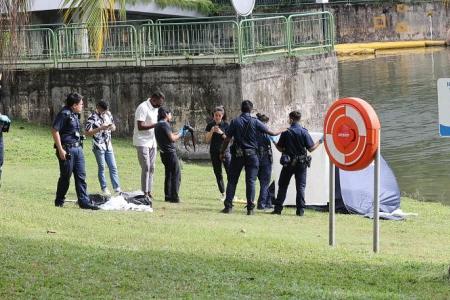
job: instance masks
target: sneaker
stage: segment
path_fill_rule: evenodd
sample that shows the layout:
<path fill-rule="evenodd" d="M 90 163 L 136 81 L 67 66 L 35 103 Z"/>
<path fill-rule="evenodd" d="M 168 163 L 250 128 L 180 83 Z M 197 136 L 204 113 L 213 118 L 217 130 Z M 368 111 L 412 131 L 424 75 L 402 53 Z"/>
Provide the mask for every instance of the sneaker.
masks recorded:
<path fill-rule="evenodd" d="M 221 209 L 221 213 L 228 214 L 232 213 L 232 208 L 230 207 L 225 207 L 222 211 Z"/>
<path fill-rule="evenodd" d="M 111 194 L 111 193 L 108 188 L 104 188 L 103 190 L 102 188 L 102 194 L 106 196 L 110 196 Z"/>
<path fill-rule="evenodd" d="M 121 188 L 119 187 L 118 187 L 114 189 L 114 192 L 117 194 L 121 194 L 122 192 Z"/>

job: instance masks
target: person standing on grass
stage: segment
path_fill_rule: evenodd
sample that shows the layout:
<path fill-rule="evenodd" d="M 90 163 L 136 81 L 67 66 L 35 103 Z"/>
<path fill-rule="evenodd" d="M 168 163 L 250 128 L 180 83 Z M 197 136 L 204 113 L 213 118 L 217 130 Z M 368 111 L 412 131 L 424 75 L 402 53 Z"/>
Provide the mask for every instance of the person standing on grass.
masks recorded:
<path fill-rule="evenodd" d="M 261 210 L 273 208 L 269 193 L 269 189 L 272 172 L 272 156 L 271 139 L 272 137 L 265 133 L 258 132 L 257 136 L 258 146 L 258 150 L 259 168 L 258 172 L 257 177 L 260 183 L 260 191 L 259 196 L 257 202 L 257 209 Z M 256 115 L 258 120 L 265 124 L 268 124 L 269 119 L 266 115 L 257 113 L 259 114 Z"/>
<path fill-rule="evenodd" d="M 98 167 L 98 177 L 101 189 L 103 194 L 107 195 L 111 194 L 107 187 L 105 175 L 105 161 L 108 167 L 113 190 L 117 193 L 121 192 L 120 182 L 113 149 L 111 137 L 111 132 L 116 130 L 112 114 L 108 109 L 108 105 L 105 101 L 101 100 L 96 105 L 96 110 L 88 118 L 85 128 L 86 135 L 93 137 L 92 142 L 92 150 L 95 156 Z"/>
<path fill-rule="evenodd" d="M 150 198 L 151 202 L 153 198 L 152 194 L 153 182 L 153 178 L 155 167 L 155 161 L 157 146 L 154 130 L 157 123 L 158 108 L 160 108 L 164 101 L 165 97 L 163 93 L 159 91 L 152 93 L 150 98 L 140 104 L 136 109 L 133 136 L 133 145 L 136 146 L 139 163 L 141 167 L 141 188 L 144 194 Z"/>
<path fill-rule="evenodd" d="M 226 198 L 224 202 L 224 209 L 220 212 L 228 214 L 232 212 L 232 204 L 241 170 L 245 167 L 247 208 L 247 215 L 254 215 L 255 183 L 259 166 L 259 160 L 257 155 L 258 147 L 257 136 L 258 132 L 264 133 L 275 136 L 282 132 L 274 132 L 270 130 L 260 121 L 250 115 L 253 108 L 253 103 L 248 100 L 244 100 L 241 104 L 241 115 L 231 121 L 221 148 L 220 156 L 222 160 L 226 150 L 230 141 L 233 137 L 234 142 L 231 148 L 231 161 L 226 193 Z"/>
<path fill-rule="evenodd" d="M 225 111 L 223 106 L 219 106 L 214 109 L 213 114 L 213 121 L 207 124 L 205 131 L 206 131 L 206 142 L 210 144 L 210 156 L 219 191 L 220 191 L 221 195 L 220 200 L 223 201 L 225 200 L 225 187 L 222 172 L 222 164 L 228 177 L 229 168 L 231 159 L 231 155 L 228 148 L 224 151 L 223 161 L 220 160 L 220 151 L 223 141 L 226 137 L 225 133 L 229 126 L 229 125 L 226 121 Z"/>
<path fill-rule="evenodd" d="M 295 175 L 297 195 L 296 198 L 296 216 L 304 216 L 305 200 L 305 195 L 307 167 L 309 167 L 310 161 L 308 162 L 307 150 L 310 152 L 314 151 L 323 141 L 322 137 L 318 142 L 314 143 L 308 131 L 300 125 L 301 113 L 298 111 L 292 111 L 289 115 L 289 122 L 290 126 L 287 131 L 282 133 L 276 146 L 278 150 L 289 157 L 289 162 L 283 165 L 280 175 L 278 185 L 278 193 L 274 205 L 276 205 L 272 214 L 280 215 L 282 211 L 289 183 L 292 175 Z"/>
<path fill-rule="evenodd" d="M 7 115 L 4 115 L 0 113 L 0 188 L 1 186 L 2 168 L 4 161 L 4 153 L 3 136 L 3 132 L 9 130 L 9 128 L 11 121 Z"/>
<path fill-rule="evenodd" d="M 175 142 L 186 134 L 186 130 L 182 127 L 177 134 L 172 133 L 170 122 L 172 121 L 172 115 L 171 111 L 161 106 L 158 111 L 158 122 L 155 127 L 155 134 L 159 152 L 160 152 L 160 156 L 165 168 L 165 180 L 164 185 L 165 201 L 175 203 L 180 203 L 179 192 L 181 177 L 179 162 L 176 152 Z"/>
<path fill-rule="evenodd" d="M 77 93 L 72 93 L 67 96 L 66 105 L 57 115 L 53 123 L 51 130 L 60 170 L 60 176 L 58 181 L 55 202 L 55 207 L 63 207 L 66 194 L 68 190 L 72 173 L 74 174 L 75 183 L 75 187 L 80 208 L 97 210 L 99 208 L 91 203 L 87 190 L 85 165 L 85 161 L 82 146 L 82 140 L 80 119 L 80 115 L 83 109 L 83 97 Z"/>

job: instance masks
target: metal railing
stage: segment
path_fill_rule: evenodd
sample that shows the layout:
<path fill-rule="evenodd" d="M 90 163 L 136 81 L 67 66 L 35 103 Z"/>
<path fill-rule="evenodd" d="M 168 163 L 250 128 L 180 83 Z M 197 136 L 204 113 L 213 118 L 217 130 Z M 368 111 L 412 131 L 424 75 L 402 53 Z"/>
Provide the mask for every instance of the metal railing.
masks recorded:
<path fill-rule="evenodd" d="M 242 20 L 238 23 L 230 19 L 211 20 L 195 22 L 187 22 L 183 19 L 152 23 L 144 22 L 135 25 L 129 24 L 113 24 L 106 28 L 96 28 L 105 31 L 102 51 L 97 55 L 88 34 L 88 28 L 81 24 L 62 26 L 54 30 L 47 28 L 24 28 L 17 65 L 21 67 L 28 65 L 61 67 L 74 66 L 124 65 L 141 66 L 153 64 L 210 63 L 243 63 L 251 61 L 268 59 L 274 56 L 307 55 L 321 53 L 331 53 L 334 49 L 334 18 L 328 11 L 315 13 L 297 14 L 288 16 L 260 17 Z"/>

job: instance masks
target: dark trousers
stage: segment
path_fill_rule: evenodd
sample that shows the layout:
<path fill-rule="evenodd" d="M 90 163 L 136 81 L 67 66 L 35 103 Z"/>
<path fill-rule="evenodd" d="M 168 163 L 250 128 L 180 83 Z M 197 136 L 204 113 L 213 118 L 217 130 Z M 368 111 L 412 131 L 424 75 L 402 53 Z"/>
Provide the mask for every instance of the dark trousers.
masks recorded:
<path fill-rule="evenodd" d="M 180 184 L 181 179 L 181 175 L 178 158 L 175 152 L 171 152 L 163 153 L 161 152 L 160 154 L 162 162 L 165 167 L 165 179 L 164 186 L 165 200 L 170 201 L 179 201 L 179 195 L 178 195 Z"/>
<path fill-rule="evenodd" d="M 254 209 L 255 188 L 255 184 L 257 176 L 259 165 L 259 160 L 257 154 L 243 157 L 238 157 L 232 156 L 231 159 L 230 167 L 227 186 L 226 193 L 226 198 L 224 202 L 225 207 L 230 208 L 233 206 L 232 201 L 234 197 L 241 170 L 245 167 L 246 183 L 246 187 L 247 209 Z"/>
<path fill-rule="evenodd" d="M 222 172 L 222 164 L 224 168 L 228 179 L 231 157 L 229 153 L 225 153 L 223 161 L 221 161 L 219 157 L 220 153 L 211 152 L 213 153 L 210 153 L 211 160 L 213 167 L 214 172 L 219 190 L 222 195 L 225 191 L 225 187 Z"/>
<path fill-rule="evenodd" d="M 78 200 L 78 204 L 82 207 L 90 204 L 90 200 L 87 191 L 86 176 L 85 165 L 85 161 L 83 151 L 81 147 L 71 147 L 66 150 L 71 156 L 71 158 L 67 160 L 60 160 L 58 153 L 56 153 L 59 163 L 60 172 L 60 176 L 58 181 L 56 194 L 55 205 L 61 205 L 64 203 L 65 197 L 69 187 L 72 174 L 74 175 L 76 192 Z"/>
<path fill-rule="evenodd" d="M 0 187 L 1 185 L 2 168 L 3 164 L 4 160 L 3 161 L 4 154 L 3 137 L 1 132 L 0 133 Z M 0 129 L 1 130 L 1 127 Z"/>
<path fill-rule="evenodd" d="M 296 165 L 298 166 L 290 167 L 292 166 L 283 167 L 280 174 L 278 185 L 278 191 L 275 203 L 275 211 L 281 212 L 283 208 L 283 204 L 285 200 L 288 187 L 292 175 L 295 175 L 296 185 L 296 204 L 297 212 L 303 211 L 305 207 L 305 191 L 306 183 L 307 167 L 303 165 Z"/>
<path fill-rule="evenodd" d="M 271 158 L 267 155 L 263 155 L 265 156 L 259 157 L 259 168 L 257 176 L 260 183 L 260 191 L 257 203 L 257 207 L 262 209 L 267 208 L 272 208 L 272 202 L 269 193 L 269 189 L 272 171 L 272 165 Z"/>

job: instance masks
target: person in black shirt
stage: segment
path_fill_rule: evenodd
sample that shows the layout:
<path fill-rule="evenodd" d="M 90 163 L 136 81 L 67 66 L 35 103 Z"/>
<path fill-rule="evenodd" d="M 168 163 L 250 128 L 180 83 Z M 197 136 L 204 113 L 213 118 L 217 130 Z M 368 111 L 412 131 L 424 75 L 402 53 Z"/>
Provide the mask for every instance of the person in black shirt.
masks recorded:
<path fill-rule="evenodd" d="M 269 193 L 269 188 L 271 179 L 272 171 L 272 156 L 271 139 L 272 137 L 265 133 L 259 132 L 257 134 L 259 167 L 257 177 L 260 183 L 260 191 L 259 196 L 257 202 L 257 209 L 269 209 L 273 208 L 271 199 Z M 265 124 L 267 124 L 269 120 L 267 116 L 263 114 L 257 113 L 256 115 L 258 120 Z"/>
<path fill-rule="evenodd" d="M 220 151 L 223 141 L 226 137 L 225 133 L 228 129 L 229 125 L 226 121 L 226 117 L 225 112 L 223 106 L 219 106 L 214 109 L 213 114 L 213 121 L 207 124 L 205 131 L 206 131 L 206 142 L 210 144 L 210 155 L 213 168 L 219 190 L 221 194 L 220 200 L 223 201 L 225 197 L 225 187 L 222 172 L 222 163 L 228 178 L 229 169 L 231 158 L 229 148 L 225 149 L 223 161 L 220 160 Z"/>
<path fill-rule="evenodd" d="M 180 168 L 178 158 L 176 152 L 175 142 L 180 138 L 184 136 L 186 132 L 182 127 L 177 134 L 172 133 L 170 123 L 172 119 L 172 115 L 171 111 L 161 106 L 158 111 L 158 122 L 155 127 L 155 136 L 162 162 L 165 168 L 165 181 L 164 185 L 165 201 L 176 203 L 180 203 L 179 194 L 178 195 L 181 178 Z"/>
<path fill-rule="evenodd" d="M 304 216 L 305 200 L 305 195 L 307 168 L 306 160 L 307 154 L 307 150 L 312 153 L 323 141 L 322 137 L 318 142 L 314 143 L 307 129 L 303 128 L 300 124 L 301 114 L 299 111 L 292 111 L 289 115 L 289 120 L 290 126 L 287 131 L 282 133 L 278 142 L 276 145 L 277 149 L 285 155 L 289 155 L 290 162 L 283 166 L 279 177 L 277 198 L 274 202 L 275 206 L 274 210 L 272 214 L 280 215 L 283 208 L 283 204 L 285 200 L 288 187 L 292 175 L 295 175 L 297 196 L 296 194 L 296 216 Z"/>

